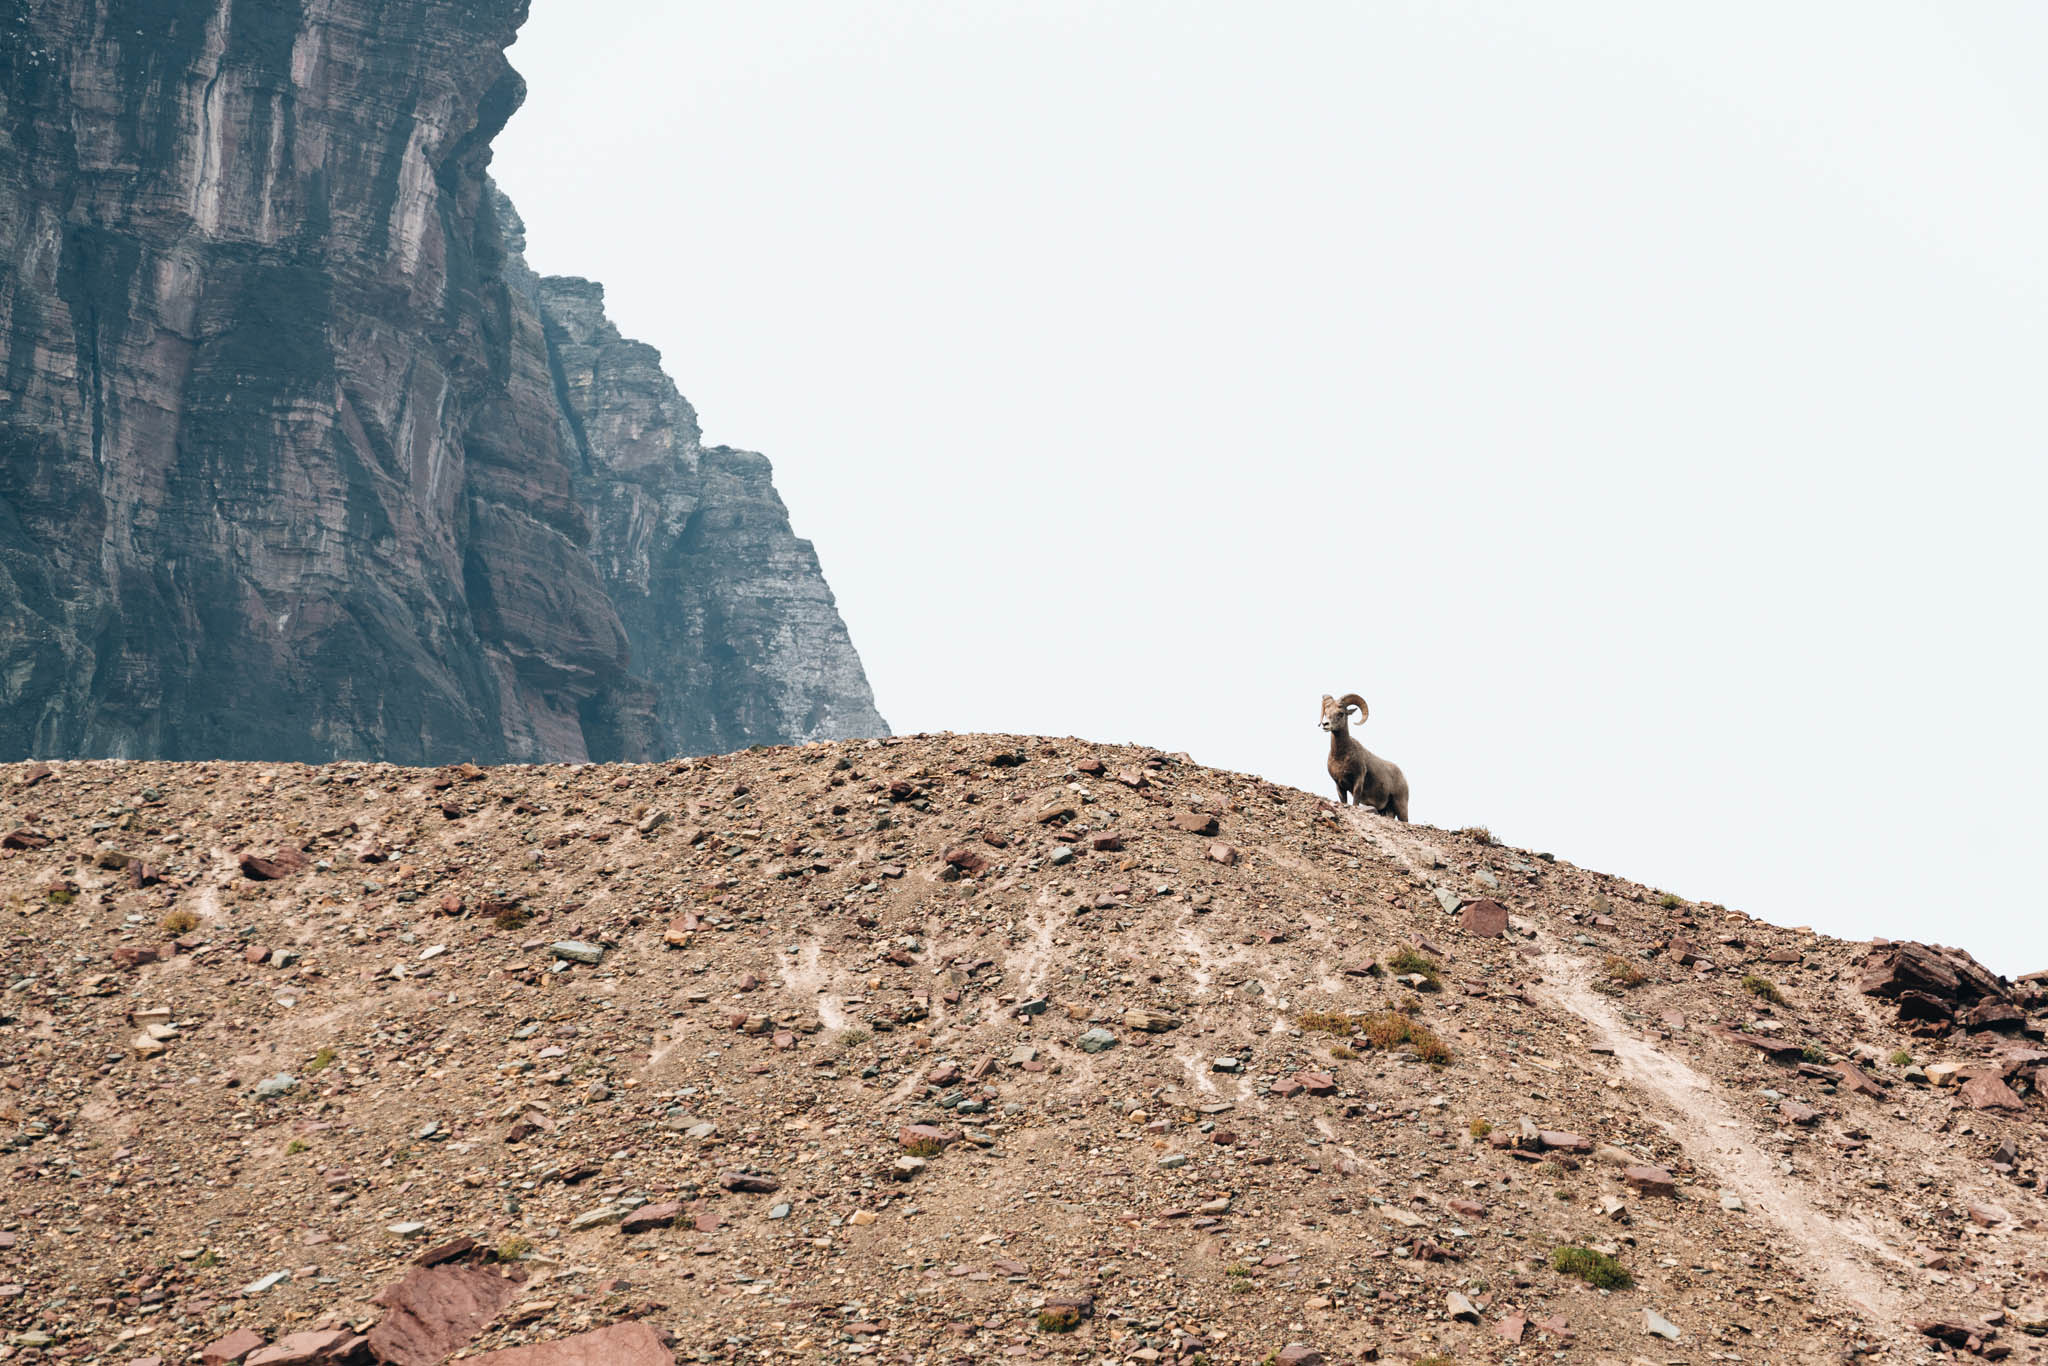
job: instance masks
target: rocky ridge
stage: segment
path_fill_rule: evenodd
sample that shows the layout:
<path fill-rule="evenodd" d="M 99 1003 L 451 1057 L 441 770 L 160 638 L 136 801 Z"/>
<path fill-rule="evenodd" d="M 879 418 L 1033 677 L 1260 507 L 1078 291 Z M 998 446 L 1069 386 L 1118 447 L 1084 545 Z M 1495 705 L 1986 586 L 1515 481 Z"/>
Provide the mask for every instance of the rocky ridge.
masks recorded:
<path fill-rule="evenodd" d="M 0 481 L 0 757 L 377 758 L 402 762 L 653 759 L 684 752 L 887 732 L 810 545 L 796 538 L 760 456 L 701 445 L 695 419 L 649 349 L 619 339 L 591 285 L 532 277 L 515 216 L 487 179 L 492 141 L 525 95 L 505 53 L 526 13 L 525 0 L 229 3 L 225 0 L 40 0 L 0 18 Z"/>
<path fill-rule="evenodd" d="M 475 1351 L 501 1366 L 593 1361 L 1588 1362 L 2038 1359 L 2048 1317 L 2041 1250 L 2042 984 L 2002 981 L 1953 949 L 1834 941 L 1460 833 L 1405 825 L 1156 751 L 1004 736 L 937 736 L 768 750 L 672 764 L 501 769 L 80 762 L 0 770 L 0 1163 L 0 1322 L 12 1360 L 433 1362 Z"/>

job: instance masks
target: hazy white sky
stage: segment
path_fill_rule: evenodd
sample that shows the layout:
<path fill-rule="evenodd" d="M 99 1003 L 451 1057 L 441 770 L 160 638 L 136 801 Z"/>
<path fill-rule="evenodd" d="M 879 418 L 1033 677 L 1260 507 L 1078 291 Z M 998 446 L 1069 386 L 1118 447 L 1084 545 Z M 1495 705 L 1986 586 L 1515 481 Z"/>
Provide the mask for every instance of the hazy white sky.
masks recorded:
<path fill-rule="evenodd" d="M 653 3 L 649 0 L 539 0 L 512 58 L 533 86 L 494 167 L 525 216 L 537 268 L 601 279 L 622 330 L 657 345 L 713 440 L 767 452 L 800 534 L 813 538 L 891 725 L 1136 740 L 1325 792 L 1319 695 L 1359 690 L 1374 709 L 1361 738 L 1407 769 L 1419 822 L 1488 825 L 1503 839 L 1793 925 L 1961 943 L 2007 973 L 2048 968 L 2048 900 L 2042 889 L 2044 450 L 2048 402 L 2048 5 L 1501 3 Z"/>

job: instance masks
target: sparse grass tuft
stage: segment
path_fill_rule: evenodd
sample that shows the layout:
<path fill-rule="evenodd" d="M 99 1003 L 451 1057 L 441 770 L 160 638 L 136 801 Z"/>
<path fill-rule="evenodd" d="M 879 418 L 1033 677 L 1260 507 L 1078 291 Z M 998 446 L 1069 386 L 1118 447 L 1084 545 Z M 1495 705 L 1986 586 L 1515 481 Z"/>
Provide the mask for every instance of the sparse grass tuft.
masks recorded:
<path fill-rule="evenodd" d="M 1632 987 L 1640 985 L 1648 980 L 1648 974 L 1639 964 L 1619 955 L 1611 955 L 1605 959 L 1604 970 L 1607 979 L 1623 987 Z"/>
<path fill-rule="evenodd" d="M 1488 827 L 1481 825 L 1476 825 L 1460 829 L 1457 833 L 1483 845 L 1492 845 L 1496 842 L 1493 835 Z"/>
<path fill-rule="evenodd" d="M 1614 1258 L 1581 1246 L 1562 1246 L 1553 1251 L 1552 1267 L 1560 1273 L 1573 1276 L 1599 1289 L 1619 1289 L 1629 1287 L 1633 1282 L 1626 1268 Z"/>
<path fill-rule="evenodd" d="M 872 1031 L 863 1027 L 856 1027 L 844 1031 L 840 1036 L 839 1041 L 842 1047 L 850 1048 L 856 1047 L 869 1041 L 872 1037 Z"/>
<path fill-rule="evenodd" d="M 1915 1059 L 1911 1053 L 1904 1049 L 1899 1049 L 1892 1054 L 1889 1061 L 1892 1066 L 1903 1068 L 1914 1065 Z"/>
<path fill-rule="evenodd" d="M 1329 1051 L 1329 1055 L 1333 1060 L 1342 1061 L 1355 1060 L 1359 1055 L 1355 1050 L 1346 1045 L 1332 1045 Z"/>
<path fill-rule="evenodd" d="M 284 1151 L 287 1156 L 296 1155 L 307 1151 L 309 1145 L 302 1139 L 294 1138 L 287 1145 Z"/>
<path fill-rule="evenodd" d="M 1749 994 L 1775 1004 L 1785 1004 L 1785 998 L 1775 983 L 1758 975 L 1750 974 L 1743 977 L 1741 983 L 1742 989 Z"/>
<path fill-rule="evenodd" d="M 1386 963 L 1389 972 L 1396 976 L 1419 975 L 1425 979 L 1427 990 L 1436 990 L 1440 985 L 1440 967 L 1433 959 L 1412 949 L 1404 948 L 1389 958 Z"/>
<path fill-rule="evenodd" d="M 169 935 L 176 936 L 187 934 L 197 928 L 200 922 L 198 916 L 189 909 L 180 908 L 167 913 L 159 922 L 159 928 Z"/>
<path fill-rule="evenodd" d="M 306 1065 L 304 1070 L 310 1073 L 316 1073 L 325 1069 L 333 1064 L 338 1058 L 338 1052 L 331 1046 L 323 1046 Z"/>
<path fill-rule="evenodd" d="M 1358 1026 L 1362 1017 L 1336 1011 L 1308 1011 L 1296 1018 L 1297 1027 L 1308 1032 L 1322 1032 L 1347 1037 Z"/>
<path fill-rule="evenodd" d="M 533 919 L 533 911 L 521 904 L 516 903 L 505 906 L 496 912 L 492 918 L 493 924 L 500 930 L 512 930 L 524 927 Z"/>
<path fill-rule="evenodd" d="M 529 1239 L 518 1235 L 512 1235 L 503 1239 L 494 1250 L 492 1255 L 496 1261 L 503 1263 L 517 1262 L 527 1256 L 532 1251 L 532 1245 Z"/>
<path fill-rule="evenodd" d="M 1473 1139 L 1483 1139 L 1489 1136 L 1493 1127 L 1489 1121 L 1483 1118 L 1471 1120 L 1469 1131 Z"/>
<path fill-rule="evenodd" d="M 192 1266 L 196 1269 L 207 1269 L 218 1265 L 221 1259 L 215 1251 L 209 1248 L 193 1261 Z"/>
<path fill-rule="evenodd" d="M 1686 904 L 1683 898 L 1667 892 L 1660 895 L 1658 904 L 1665 909 L 1677 909 L 1682 907 Z"/>
<path fill-rule="evenodd" d="M 47 898 L 50 902 L 62 906 L 67 906 L 75 902 L 77 894 L 74 890 L 64 887 L 50 888 L 47 894 Z"/>
<path fill-rule="evenodd" d="M 1426 1026 L 1399 1011 L 1382 1011 L 1362 1018 L 1363 1041 L 1371 1048 L 1388 1050 L 1411 1045 L 1421 1059 L 1433 1066 L 1441 1067 L 1449 1064 L 1454 1056 L 1448 1046 Z"/>
<path fill-rule="evenodd" d="M 940 1155 L 945 1150 L 945 1144 L 934 1138 L 920 1138 L 905 1146 L 903 1150 L 907 1155 L 923 1158 L 930 1158 Z"/>
<path fill-rule="evenodd" d="M 1801 1060 L 1807 1063 L 1818 1065 L 1825 1064 L 1829 1061 L 1827 1053 L 1816 1045 L 1807 1044 L 1802 1047 L 1801 1054 Z"/>

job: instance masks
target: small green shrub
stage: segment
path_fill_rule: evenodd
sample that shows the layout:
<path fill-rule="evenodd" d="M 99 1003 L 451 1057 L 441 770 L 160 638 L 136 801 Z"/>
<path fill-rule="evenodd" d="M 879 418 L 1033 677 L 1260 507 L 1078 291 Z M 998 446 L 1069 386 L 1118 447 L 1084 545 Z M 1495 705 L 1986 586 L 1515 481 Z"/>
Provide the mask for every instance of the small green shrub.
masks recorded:
<path fill-rule="evenodd" d="M 1296 1017 L 1296 1026 L 1306 1032 L 1322 1032 L 1342 1036 L 1350 1035 L 1361 1021 L 1361 1017 L 1342 1012 L 1328 1011 L 1307 1011 Z"/>
<path fill-rule="evenodd" d="M 194 1269 L 207 1269 L 218 1265 L 221 1259 L 213 1249 L 208 1249 L 192 1262 Z"/>
<path fill-rule="evenodd" d="M 1661 894 L 1658 905 L 1666 909 L 1678 909 L 1685 905 L 1684 899 L 1669 892 Z"/>
<path fill-rule="evenodd" d="M 1915 1060 L 1912 1054 L 1904 1049 L 1899 1049 L 1891 1055 L 1889 1061 L 1892 1066 L 1903 1068 L 1914 1065 Z"/>
<path fill-rule="evenodd" d="M 1386 964 L 1389 972 L 1397 976 L 1420 975 L 1428 983 L 1425 989 L 1436 990 L 1441 982 L 1439 965 L 1431 958 L 1412 949 L 1404 948 L 1389 958 Z"/>
<path fill-rule="evenodd" d="M 1483 1139 L 1489 1136 L 1493 1127 L 1489 1121 L 1483 1118 L 1471 1120 L 1469 1131 L 1473 1139 Z"/>
<path fill-rule="evenodd" d="M 937 1139 L 929 1138 L 919 1138 L 904 1147 L 904 1151 L 910 1156 L 928 1158 L 940 1155 L 945 1150 L 945 1144 Z"/>
<path fill-rule="evenodd" d="M 1458 833 L 1480 844 L 1489 846 L 1495 843 L 1494 837 L 1488 826 L 1476 825 L 1460 829 Z"/>
<path fill-rule="evenodd" d="M 861 1027 L 856 1027 L 846 1030 L 840 1037 L 841 1046 L 849 1048 L 855 1047 L 867 1042 L 873 1037 L 871 1030 Z"/>
<path fill-rule="evenodd" d="M 1413 1046 L 1421 1059 L 1433 1066 L 1441 1067 L 1449 1064 L 1454 1056 L 1448 1046 L 1426 1026 L 1403 1013 L 1389 1010 L 1361 1018 L 1363 1040 L 1370 1048 L 1390 1050 L 1404 1046 Z"/>
<path fill-rule="evenodd" d="M 1828 1060 L 1828 1055 L 1824 1050 L 1813 1044 L 1805 1044 L 1801 1050 L 1801 1060 L 1810 1064 L 1825 1064 Z"/>
<path fill-rule="evenodd" d="M 316 1073 L 325 1069 L 333 1064 L 338 1058 L 337 1050 L 330 1046 L 323 1046 L 305 1066 L 305 1070 L 309 1073 Z"/>
<path fill-rule="evenodd" d="M 496 1261 L 504 1263 L 516 1262 L 527 1256 L 532 1251 L 532 1244 L 527 1238 L 517 1235 L 512 1235 L 503 1239 L 494 1250 L 493 1256 Z"/>
<path fill-rule="evenodd" d="M 1775 1004 L 1784 1004 L 1785 999 L 1775 983 L 1758 975 L 1751 974 L 1744 976 L 1741 982 L 1742 989 L 1749 994 Z"/>
<path fill-rule="evenodd" d="M 180 908 L 167 913 L 159 923 L 160 929 L 168 935 L 177 936 L 188 934 L 199 926 L 199 917 L 189 909 Z"/>
<path fill-rule="evenodd" d="M 294 1138 L 287 1145 L 285 1149 L 286 1155 L 296 1155 L 307 1151 L 309 1145 L 302 1139 Z"/>
<path fill-rule="evenodd" d="M 1036 1322 L 1040 1331 L 1050 1333 L 1067 1333 L 1075 1331 L 1082 1323 L 1082 1315 L 1079 1309 L 1071 1306 L 1048 1307 L 1038 1314 Z"/>
<path fill-rule="evenodd" d="M 1581 1246 L 1570 1245 L 1557 1248 L 1553 1253 L 1552 1264 L 1556 1271 L 1582 1280 L 1599 1289 L 1622 1289 L 1632 1285 L 1632 1278 L 1624 1266 L 1614 1258 Z"/>

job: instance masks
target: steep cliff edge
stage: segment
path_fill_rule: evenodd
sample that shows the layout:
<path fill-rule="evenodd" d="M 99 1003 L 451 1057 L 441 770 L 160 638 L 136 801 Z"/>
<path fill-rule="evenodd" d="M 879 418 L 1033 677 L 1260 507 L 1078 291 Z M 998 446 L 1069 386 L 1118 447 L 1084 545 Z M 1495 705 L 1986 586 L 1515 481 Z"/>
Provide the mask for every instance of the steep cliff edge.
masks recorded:
<path fill-rule="evenodd" d="M 865 678 L 808 545 L 794 537 L 761 458 L 701 447 L 694 418 L 646 348 L 622 341 L 603 319 L 594 286 L 535 280 L 522 261 L 516 219 L 487 183 L 490 142 L 524 97 L 504 54 L 527 10 L 521 0 L 361 4 L 354 0 L 41 0 L 0 20 L 0 349 L 0 754 L 450 760 L 645 758 L 686 750 L 883 732 Z"/>

